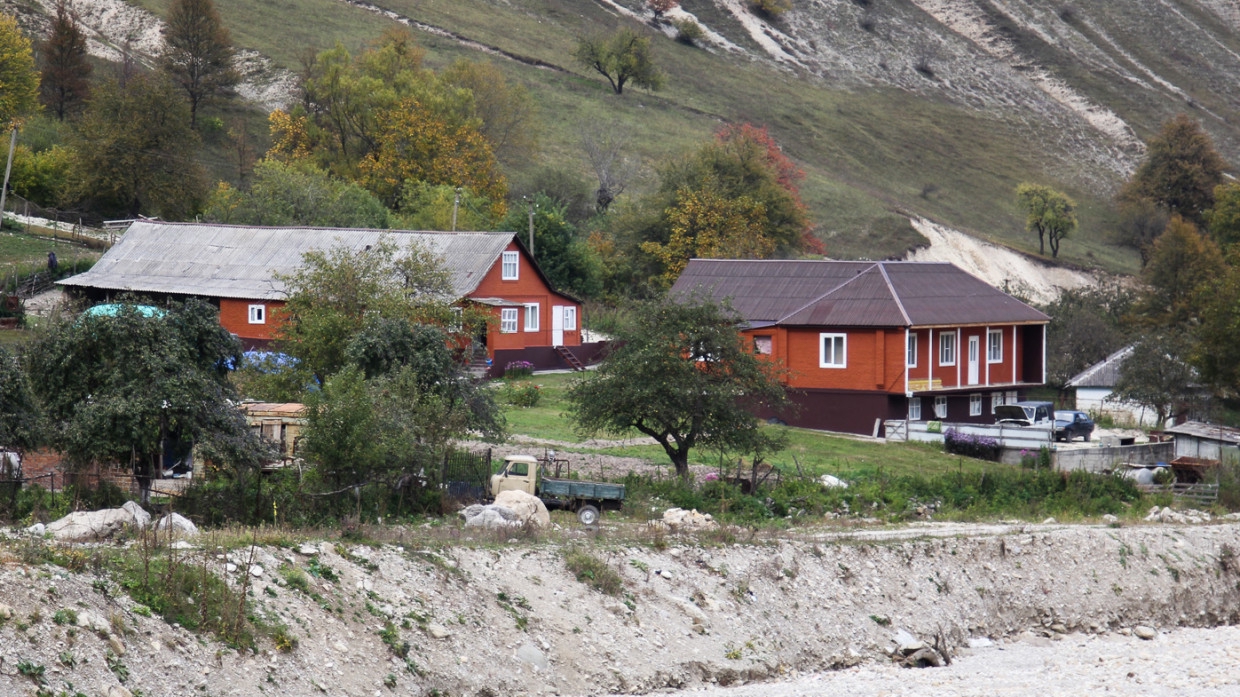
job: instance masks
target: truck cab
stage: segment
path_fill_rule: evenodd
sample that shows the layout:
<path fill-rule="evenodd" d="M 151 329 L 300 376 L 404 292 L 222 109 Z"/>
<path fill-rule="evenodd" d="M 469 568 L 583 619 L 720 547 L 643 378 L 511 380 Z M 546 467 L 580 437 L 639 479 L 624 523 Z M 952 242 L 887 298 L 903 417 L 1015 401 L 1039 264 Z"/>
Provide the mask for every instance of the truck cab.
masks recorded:
<path fill-rule="evenodd" d="M 492 475 L 490 483 L 490 494 L 493 498 L 503 491 L 514 490 L 519 490 L 532 495 L 537 495 L 537 479 L 539 463 L 536 458 L 526 455 L 510 455 L 505 458 L 504 463 L 499 473 Z"/>

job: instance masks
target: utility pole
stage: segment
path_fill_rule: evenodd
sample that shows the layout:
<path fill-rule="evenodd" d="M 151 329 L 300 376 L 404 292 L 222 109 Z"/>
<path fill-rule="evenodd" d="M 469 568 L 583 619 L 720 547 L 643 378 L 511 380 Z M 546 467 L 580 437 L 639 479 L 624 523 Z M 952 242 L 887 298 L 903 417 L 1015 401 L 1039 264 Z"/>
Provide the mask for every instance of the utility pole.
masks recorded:
<path fill-rule="evenodd" d="M 2 226 L 3 213 L 9 182 L 15 147 L 17 134 L 17 129 L 15 126 L 12 131 L 10 144 L 2 189 L 0 189 L 0 226 Z"/>
<path fill-rule="evenodd" d="M 528 204 L 528 222 L 529 251 L 532 259 L 535 255 L 534 230 L 534 204 L 532 198 Z"/>
<path fill-rule="evenodd" d="M 462 190 L 460 186 L 455 189 L 455 194 L 452 215 L 451 230 L 455 233 L 457 226 L 457 218 L 461 195 Z"/>

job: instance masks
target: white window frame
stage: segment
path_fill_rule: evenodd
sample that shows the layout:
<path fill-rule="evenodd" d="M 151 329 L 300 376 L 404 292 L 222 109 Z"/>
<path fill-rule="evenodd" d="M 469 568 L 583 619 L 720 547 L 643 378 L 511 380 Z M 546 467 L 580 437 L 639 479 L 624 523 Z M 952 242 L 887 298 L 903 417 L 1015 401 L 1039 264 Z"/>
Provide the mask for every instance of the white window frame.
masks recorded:
<path fill-rule="evenodd" d="M 820 333 L 819 345 L 820 349 L 820 368 L 837 369 L 842 369 L 847 367 L 847 335 L 840 333 Z M 828 362 L 828 353 L 826 347 L 828 339 L 832 342 L 832 353 L 830 362 Z M 840 340 L 840 349 L 837 356 L 834 348 L 836 339 Z"/>
<path fill-rule="evenodd" d="M 978 416 L 982 415 L 983 407 L 983 396 L 980 394 L 971 394 L 969 397 L 969 416 Z"/>
<path fill-rule="evenodd" d="M 998 406 L 1002 405 L 1005 403 L 1003 391 L 991 393 L 991 415 L 995 414 Z"/>
<path fill-rule="evenodd" d="M 574 306 L 565 306 L 563 309 L 563 330 L 568 331 L 573 331 L 577 330 L 577 308 Z"/>
<path fill-rule="evenodd" d="M 909 399 L 908 420 L 913 421 L 922 421 L 921 397 L 913 397 Z"/>
<path fill-rule="evenodd" d="M 908 335 L 908 340 L 906 348 L 906 367 L 914 368 L 917 367 L 918 358 L 917 354 L 918 344 L 918 337 L 916 333 L 910 332 Z"/>
<path fill-rule="evenodd" d="M 248 308 L 248 324 L 266 324 L 266 306 L 262 304 L 251 304 Z"/>
<path fill-rule="evenodd" d="M 987 362 L 993 364 L 1003 362 L 1003 330 L 999 329 L 992 329 L 987 331 Z M 997 337 L 997 347 L 995 343 Z"/>
<path fill-rule="evenodd" d="M 951 332 L 942 332 L 939 337 L 939 366 L 952 366 L 956 365 L 956 334 Z"/>
<path fill-rule="evenodd" d="M 516 333 L 518 329 L 518 308 L 512 307 L 510 308 L 501 308 L 500 315 L 501 315 L 500 328 L 500 333 Z"/>
<path fill-rule="evenodd" d="M 934 411 L 936 419 L 943 420 L 947 418 L 947 396 L 936 396 L 934 403 Z"/>
<path fill-rule="evenodd" d="M 451 307 L 452 318 L 449 324 L 449 331 L 453 333 L 460 333 L 463 329 L 463 308 L 459 307 Z"/>
<path fill-rule="evenodd" d="M 519 252 L 515 251 L 506 251 L 502 253 L 501 264 L 501 280 L 510 281 L 519 279 Z"/>
<path fill-rule="evenodd" d="M 540 329 L 540 307 L 538 303 L 526 303 L 524 306 L 524 332 L 538 332 Z"/>
<path fill-rule="evenodd" d="M 755 335 L 753 338 L 754 353 L 758 355 L 773 355 L 773 335 Z M 763 349 L 763 342 L 765 345 L 765 352 Z"/>

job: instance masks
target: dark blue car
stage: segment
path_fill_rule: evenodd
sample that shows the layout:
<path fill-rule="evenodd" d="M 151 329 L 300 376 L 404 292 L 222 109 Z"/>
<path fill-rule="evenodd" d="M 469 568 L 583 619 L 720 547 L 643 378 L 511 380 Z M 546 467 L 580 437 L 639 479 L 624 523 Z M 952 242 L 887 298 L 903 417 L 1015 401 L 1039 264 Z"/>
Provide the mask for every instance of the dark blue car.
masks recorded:
<path fill-rule="evenodd" d="M 1054 433 L 1056 440 L 1070 441 L 1079 436 L 1086 442 L 1090 441 L 1095 424 L 1087 413 L 1082 411 L 1067 411 L 1055 410 L 1055 428 Z"/>

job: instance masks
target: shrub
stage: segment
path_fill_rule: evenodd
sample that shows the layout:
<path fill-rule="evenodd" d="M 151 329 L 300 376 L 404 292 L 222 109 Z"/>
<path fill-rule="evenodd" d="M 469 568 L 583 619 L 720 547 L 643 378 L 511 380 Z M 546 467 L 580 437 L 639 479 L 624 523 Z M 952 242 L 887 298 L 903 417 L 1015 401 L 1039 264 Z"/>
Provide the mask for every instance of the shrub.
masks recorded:
<path fill-rule="evenodd" d="M 531 362 L 522 360 L 509 362 L 505 365 L 504 378 L 508 380 L 517 380 L 530 377 L 533 374 L 534 366 Z"/>
<path fill-rule="evenodd" d="M 505 402 L 518 407 L 527 408 L 536 406 L 541 399 L 541 389 L 539 385 L 529 382 L 509 382 L 504 386 L 503 397 Z"/>
<path fill-rule="evenodd" d="M 948 429 L 944 434 L 944 446 L 946 452 L 963 455 L 969 457 L 994 461 L 998 461 L 1001 454 L 1001 447 L 998 441 L 993 438 L 962 433 L 954 429 Z"/>
<path fill-rule="evenodd" d="M 616 571 L 611 568 L 602 560 L 579 548 L 573 548 L 565 553 L 565 562 L 568 569 L 578 580 L 607 595 L 619 595 L 623 589 L 623 580 Z"/>
<path fill-rule="evenodd" d="M 676 40 L 687 45 L 695 45 L 696 42 L 702 39 L 704 35 L 704 31 L 700 25 L 695 21 L 691 19 L 686 19 L 682 20 L 674 20 L 673 25 L 677 31 Z"/>
<path fill-rule="evenodd" d="M 750 6 L 755 13 L 770 19 L 776 18 L 788 11 L 792 9 L 792 0 L 751 0 Z"/>

